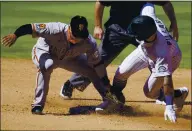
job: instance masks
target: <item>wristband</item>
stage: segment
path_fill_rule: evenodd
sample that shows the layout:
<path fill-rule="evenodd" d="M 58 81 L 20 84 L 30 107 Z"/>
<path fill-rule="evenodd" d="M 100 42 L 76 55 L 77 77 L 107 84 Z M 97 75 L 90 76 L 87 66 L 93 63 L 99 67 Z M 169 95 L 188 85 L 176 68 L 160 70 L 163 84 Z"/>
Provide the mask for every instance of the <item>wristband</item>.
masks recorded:
<path fill-rule="evenodd" d="M 18 37 L 28 34 L 32 34 L 32 28 L 31 24 L 25 24 L 27 25 L 23 25 L 18 28 L 14 33 L 17 37 Z"/>
<path fill-rule="evenodd" d="M 173 96 L 169 95 L 166 95 L 165 98 L 166 105 L 173 105 Z"/>

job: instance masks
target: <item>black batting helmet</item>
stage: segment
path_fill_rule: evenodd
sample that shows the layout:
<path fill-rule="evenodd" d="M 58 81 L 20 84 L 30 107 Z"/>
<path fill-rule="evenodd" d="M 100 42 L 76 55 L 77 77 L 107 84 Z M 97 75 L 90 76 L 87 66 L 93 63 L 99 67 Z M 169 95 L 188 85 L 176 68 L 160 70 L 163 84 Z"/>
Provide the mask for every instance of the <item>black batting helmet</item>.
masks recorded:
<path fill-rule="evenodd" d="M 139 16 L 135 18 L 134 18 L 131 23 L 128 27 L 128 29 L 127 30 L 129 35 L 136 38 L 136 39 L 141 40 L 145 40 L 147 39 L 154 34 L 157 30 L 157 28 L 154 20 L 152 20 L 154 19 L 148 16 Z"/>
<path fill-rule="evenodd" d="M 84 39 L 88 38 L 89 34 L 88 28 L 88 24 L 87 19 L 83 16 L 75 15 L 77 16 L 74 16 L 71 20 L 70 24 L 72 33 L 74 37 L 82 38 Z"/>

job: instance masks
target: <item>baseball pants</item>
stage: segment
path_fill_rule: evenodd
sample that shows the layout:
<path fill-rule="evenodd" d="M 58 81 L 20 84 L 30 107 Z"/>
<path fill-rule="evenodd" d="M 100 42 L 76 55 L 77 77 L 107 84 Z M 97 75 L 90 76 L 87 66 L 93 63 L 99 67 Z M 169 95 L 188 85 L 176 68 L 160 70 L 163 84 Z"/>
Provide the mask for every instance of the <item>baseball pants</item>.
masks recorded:
<path fill-rule="evenodd" d="M 51 75 L 51 74 L 55 68 L 62 68 L 72 72 L 75 72 L 84 76 L 88 77 L 93 84 L 96 89 L 102 97 L 104 100 L 104 96 L 106 92 L 106 90 L 100 81 L 100 79 L 95 70 L 88 65 L 87 60 L 85 55 L 82 55 L 71 59 L 65 60 L 59 60 L 55 57 L 54 57 L 46 51 L 40 49 L 34 46 L 32 53 L 32 59 L 34 63 L 38 69 L 38 71 L 36 79 L 36 85 L 34 102 L 32 103 L 32 107 L 36 106 L 40 106 L 44 107 L 49 88 L 49 83 Z"/>
<path fill-rule="evenodd" d="M 158 98 L 160 94 L 160 88 L 163 87 L 163 79 L 161 78 L 155 77 L 155 75 L 152 71 L 152 70 L 149 66 L 149 61 L 148 59 L 141 50 L 140 48 L 136 48 L 129 56 L 128 55 L 125 59 L 121 64 L 116 72 L 115 77 L 114 75 L 113 85 L 116 89 L 114 90 L 121 92 L 125 87 L 127 83 L 128 78 L 133 74 L 144 68 L 149 67 L 149 69 L 151 73 L 147 80 L 146 81 L 144 86 L 143 89 L 145 96 L 149 98 L 154 99 Z M 142 7 L 141 15 L 146 15 L 150 16 L 155 19 L 156 18 L 154 5 L 150 3 L 148 3 Z M 181 60 L 181 52 L 179 52 L 176 56 L 172 58 L 172 73 L 178 68 Z M 171 52 L 175 49 L 175 45 L 171 47 Z"/>
<path fill-rule="evenodd" d="M 117 88 L 124 89 L 126 85 L 128 78 L 133 74 L 145 68 L 149 67 L 149 61 L 148 59 L 141 50 L 140 48 L 136 48 L 129 56 L 127 56 L 118 68 L 114 77 L 113 84 L 114 87 Z M 152 71 L 149 77 L 146 81 L 144 86 L 143 89 L 145 96 L 149 98 L 154 99 L 158 98 L 160 93 L 160 89 L 163 85 L 163 79 L 158 77 L 155 77 L 155 75 Z M 180 63 L 181 59 L 181 53 L 178 53 L 178 54 L 176 57 L 172 58 L 172 72 L 174 72 L 178 67 Z"/>

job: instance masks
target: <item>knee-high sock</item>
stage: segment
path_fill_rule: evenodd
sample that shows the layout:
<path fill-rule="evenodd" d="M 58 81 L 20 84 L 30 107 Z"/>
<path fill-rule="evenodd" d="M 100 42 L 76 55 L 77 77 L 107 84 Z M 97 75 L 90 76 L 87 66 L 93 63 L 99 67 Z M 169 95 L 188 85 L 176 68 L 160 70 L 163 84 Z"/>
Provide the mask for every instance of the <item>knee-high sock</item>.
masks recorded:
<path fill-rule="evenodd" d="M 46 72 L 42 73 L 40 70 L 37 74 L 36 87 L 35 92 L 35 96 L 34 101 L 32 105 L 33 106 L 41 106 L 43 108 L 45 104 L 46 99 L 48 92 L 49 88 L 49 84 L 51 72 Z"/>

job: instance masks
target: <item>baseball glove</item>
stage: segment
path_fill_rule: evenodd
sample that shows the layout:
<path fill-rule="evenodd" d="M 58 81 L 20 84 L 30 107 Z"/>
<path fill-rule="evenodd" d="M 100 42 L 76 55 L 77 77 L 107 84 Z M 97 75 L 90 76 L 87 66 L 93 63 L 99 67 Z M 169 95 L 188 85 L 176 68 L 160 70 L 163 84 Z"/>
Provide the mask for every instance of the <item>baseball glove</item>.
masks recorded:
<path fill-rule="evenodd" d="M 14 34 L 11 34 L 4 36 L 1 40 L 2 45 L 6 46 L 7 48 L 7 46 L 10 47 L 14 44 L 17 39 L 17 36 Z"/>

